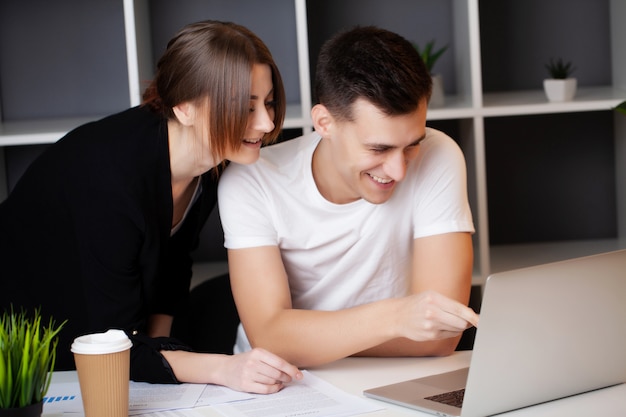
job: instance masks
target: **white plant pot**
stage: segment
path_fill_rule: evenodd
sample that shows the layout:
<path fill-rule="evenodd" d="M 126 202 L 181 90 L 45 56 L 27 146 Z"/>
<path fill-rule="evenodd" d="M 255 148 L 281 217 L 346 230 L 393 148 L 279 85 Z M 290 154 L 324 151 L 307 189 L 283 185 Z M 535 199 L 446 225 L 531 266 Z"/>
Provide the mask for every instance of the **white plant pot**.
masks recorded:
<path fill-rule="evenodd" d="M 547 97 L 550 102 L 558 102 L 571 101 L 575 95 L 577 87 L 577 78 L 568 78 L 566 79 L 544 79 L 543 83 L 545 92 Z"/>
<path fill-rule="evenodd" d="M 429 107 L 432 108 L 443 107 L 445 103 L 444 87 L 443 82 L 443 78 L 441 74 L 433 74 L 432 77 L 432 92 L 431 97 L 429 103 Z"/>

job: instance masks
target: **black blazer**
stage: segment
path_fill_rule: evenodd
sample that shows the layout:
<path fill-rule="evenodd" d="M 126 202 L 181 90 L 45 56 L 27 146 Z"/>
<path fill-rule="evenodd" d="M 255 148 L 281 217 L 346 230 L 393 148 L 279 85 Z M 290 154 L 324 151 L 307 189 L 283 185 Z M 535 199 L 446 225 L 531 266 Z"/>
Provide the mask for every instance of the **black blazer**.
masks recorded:
<path fill-rule="evenodd" d="M 8 197 L 0 206 L 0 306 L 6 309 L 10 306 L 32 308 L 40 306 L 45 317 L 52 315 L 57 323 L 68 320 L 60 336 L 56 370 L 73 369 L 74 363 L 70 348 L 72 340 L 78 335 L 115 328 L 125 329 L 132 338 L 131 378 L 153 382 L 176 382 L 169 366 L 158 351 L 162 349 L 187 349 L 175 340 L 142 337 L 148 315 L 154 313 L 174 315 L 185 305 L 191 277 L 191 251 L 197 246 L 199 233 L 216 203 L 217 176 L 211 172 L 202 175 L 202 192 L 179 231 L 170 237 L 173 210 L 166 120 L 146 108 L 136 107 L 75 129 L 49 148 L 32 163 Z"/>

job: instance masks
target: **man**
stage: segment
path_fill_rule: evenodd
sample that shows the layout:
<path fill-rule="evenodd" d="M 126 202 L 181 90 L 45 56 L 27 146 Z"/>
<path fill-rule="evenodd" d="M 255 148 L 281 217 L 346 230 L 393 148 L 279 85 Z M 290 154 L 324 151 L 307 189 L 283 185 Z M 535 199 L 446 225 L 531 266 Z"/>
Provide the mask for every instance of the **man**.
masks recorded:
<path fill-rule="evenodd" d="M 454 141 L 441 132 L 426 127 L 426 110 L 431 91 L 431 78 L 412 44 L 398 35 L 375 27 L 360 27 L 336 35 L 323 46 L 318 61 L 315 90 L 319 102 L 311 111 L 315 132 L 262 150 L 259 162 L 249 166 L 231 164 L 221 179 L 218 200 L 228 250 L 231 284 L 243 326 L 239 332 L 236 351 L 248 349 L 246 335 L 252 346 L 267 348 L 297 366 L 314 366 L 352 355 L 390 356 L 448 355 L 454 350 L 464 329 L 477 324 L 478 316 L 468 307 L 473 259 L 471 236 L 474 230 L 467 198 L 465 164 L 462 153 Z"/>

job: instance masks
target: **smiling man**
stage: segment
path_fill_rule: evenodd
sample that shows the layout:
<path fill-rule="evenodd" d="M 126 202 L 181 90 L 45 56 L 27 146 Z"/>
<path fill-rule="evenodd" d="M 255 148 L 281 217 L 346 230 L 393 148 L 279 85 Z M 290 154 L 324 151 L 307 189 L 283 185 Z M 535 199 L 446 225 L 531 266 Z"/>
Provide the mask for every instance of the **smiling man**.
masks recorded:
<path fill-rule="evenodd" d="M 453 352 L 464 330 L 478 323 L 478 316 L 466 306 L 469 299 L 473 256 L 471 234 L 474 230 L 467 197 L 465 162 L 457 143 L 441 132 L 426 127 L 426 114 L 432 79 L 411 43 L 394 33 L 375 27 L 358 27 L 335 35 L 321 49 L 316 74 L 315 91 L 318 101 L 311 113 L 315 129 L 314 133 L 262 149 L 260 161 L 252 165 L 231 164 L 222 177 L 218 199 L 228 253 L 232 288 L 243 326 L 239 330 L 236 351 L 245 351 L 252 345 L 269 349 L 298 366 L 314 366 L 352 355 L 389 356 L 447 355 Z"/>

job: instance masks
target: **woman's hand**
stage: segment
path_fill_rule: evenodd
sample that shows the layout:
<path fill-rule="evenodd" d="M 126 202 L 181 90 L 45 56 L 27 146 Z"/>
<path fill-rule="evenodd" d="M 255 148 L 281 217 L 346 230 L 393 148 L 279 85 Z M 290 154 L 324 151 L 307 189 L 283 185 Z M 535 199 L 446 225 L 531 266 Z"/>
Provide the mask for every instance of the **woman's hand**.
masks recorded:
<path fill-rule="evenodd" d="M 302 372 L 297 368 L 278 356 L 260 348 L 256 348 L 250 351 L 234 355 L 212 354 L 181 351 L 160 351 L 171 366 L 178 381 L 193 383 L 211 383 L 225 386 L 238 391 L 262 394 L 274 393 L 282 389 L 285 383 L 304 378 Z"/>
<path fill-rule="evenodd" d="M 264 394 L 275 393 L 282 389 L 285 383 L 302 379 L 303 375 L 301 371 L 281 358 L 261 348 L 256 348 L 250 351 L 230 356 L 224 361 L 220 374 L 224 379 L 223 385 L 236 390 L 240 391 Z"/>

